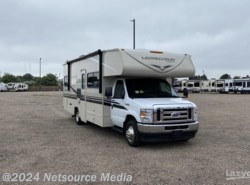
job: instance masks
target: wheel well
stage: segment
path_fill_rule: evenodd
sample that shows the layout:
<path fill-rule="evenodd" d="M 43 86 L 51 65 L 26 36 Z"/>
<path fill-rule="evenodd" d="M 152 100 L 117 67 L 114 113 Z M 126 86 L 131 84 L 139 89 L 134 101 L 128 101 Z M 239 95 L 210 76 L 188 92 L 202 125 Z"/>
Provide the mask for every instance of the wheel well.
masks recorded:
<path fill-rule="evenodd" d="M 125 129 L 127 124 L 130 120 L 137 120 L 133 117 L 135 116 L 129 115 L 128 116 L 127 114 L 126 119 L 123 124 L 123 133 L 125 133 Z"/>

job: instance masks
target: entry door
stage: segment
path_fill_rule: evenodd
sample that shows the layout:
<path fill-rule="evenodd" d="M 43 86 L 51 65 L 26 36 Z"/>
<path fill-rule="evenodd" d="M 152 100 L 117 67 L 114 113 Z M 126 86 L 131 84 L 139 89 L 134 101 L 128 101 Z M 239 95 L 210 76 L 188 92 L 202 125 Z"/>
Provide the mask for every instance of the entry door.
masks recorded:
<path fill-rule="evenodd" d="M 82 69 L 81 72 L 81 88 L 80 86 L 81 92 L 81 96 L 79 100 L 79 106 L 80 116 L 82 121 L 86 122 L 86 92 L 85 94 L 86 90 L 86 75 L 87 73 L 85 69 Z"/>
<path fill-rule="evenodd" d="M 126 110 L 124 100 L 125 96 L 125 92 L 124 83 L 122 80 L 118 80 L 116 83 L 114 93 L 112 100 L 111 109 L 111 119 L 113 124 L 119 126 L 119 127 L 123 127 L 124 118 L 126 114 Z"/>

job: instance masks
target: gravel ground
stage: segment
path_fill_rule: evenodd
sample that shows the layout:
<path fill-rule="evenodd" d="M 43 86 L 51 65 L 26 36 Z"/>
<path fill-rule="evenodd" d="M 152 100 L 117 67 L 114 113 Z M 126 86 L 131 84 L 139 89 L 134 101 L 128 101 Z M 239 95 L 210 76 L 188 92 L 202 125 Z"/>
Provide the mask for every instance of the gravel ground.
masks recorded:
<path fill-rule="evenodd" d="M 250 184 L 250 179 L 226 180 L 226 175 L 238 171 L 246 172 L 250 170 L 250 103 L 250 95 L 230 94 L 190 94 L 188 99 L 197 104 L 199 111 L 200 128 L 195 138 L 185 143 L 178 142 L 146 143 L 137 148 L 130 147 L 121 134 L 109 128 L 101 128 L 92 124 L 88 124 L 81 126 L 76 125 L 71 115 L 64 111 L 62 107 L 62 92 L 13 92 L 9 93 L 0 93 L 0 184 L 115 184 L 119 182 L 100 182 L 101 176 L 109 173 L 117 177 L 128 178 L 132 177 L 132 181 L 120 184 L 241 184 Z M 71 175 L 90 175 L 98 177 L 96 182 L 65 182 L 59 181 L 53 182 L 43 178 L 45 174 L 51 174 L 58 178 L 60 173 L 69 179 Z M 34 176 L 39 177 L 38 181 L 28 182 L 3 182 L 2 178 L 4 173 L 12 173 L 25 174 L 30 173 Z"/>

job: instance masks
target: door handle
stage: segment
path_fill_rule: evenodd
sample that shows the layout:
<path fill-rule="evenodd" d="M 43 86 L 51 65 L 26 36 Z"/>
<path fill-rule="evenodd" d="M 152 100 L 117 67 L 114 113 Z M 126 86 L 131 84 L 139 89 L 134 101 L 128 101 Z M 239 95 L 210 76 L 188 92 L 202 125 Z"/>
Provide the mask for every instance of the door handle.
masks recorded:
<path fill-rule="evenodd" d="M 129 103 L 125 103 L 126 107 L 127 106 L 131 105 Z"/>

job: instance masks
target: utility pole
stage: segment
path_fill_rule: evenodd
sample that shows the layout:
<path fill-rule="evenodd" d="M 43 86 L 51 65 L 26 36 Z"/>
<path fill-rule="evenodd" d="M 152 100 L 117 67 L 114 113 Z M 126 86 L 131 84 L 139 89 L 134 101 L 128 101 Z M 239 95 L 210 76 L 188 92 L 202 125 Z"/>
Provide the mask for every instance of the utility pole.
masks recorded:
<path fill-rule="evenodd" d="M 133 49 L 135 49 L 135 19 L 129 21 L 133 22 Z"/>

